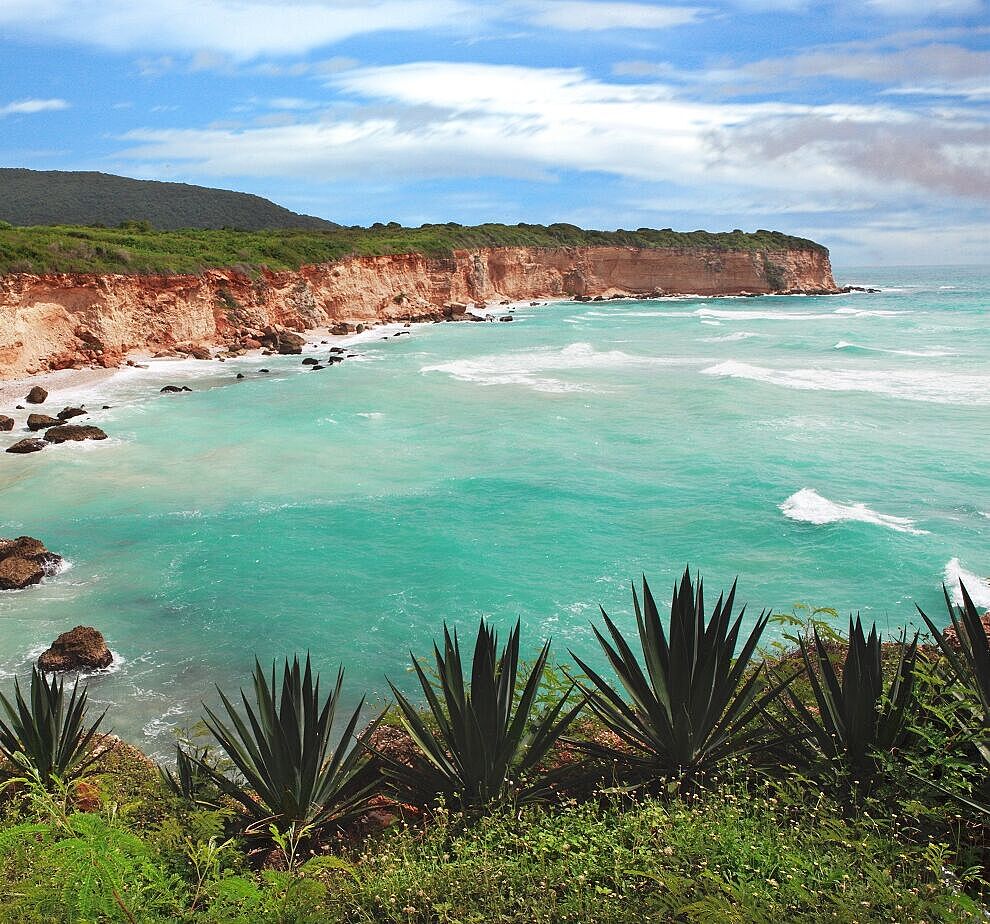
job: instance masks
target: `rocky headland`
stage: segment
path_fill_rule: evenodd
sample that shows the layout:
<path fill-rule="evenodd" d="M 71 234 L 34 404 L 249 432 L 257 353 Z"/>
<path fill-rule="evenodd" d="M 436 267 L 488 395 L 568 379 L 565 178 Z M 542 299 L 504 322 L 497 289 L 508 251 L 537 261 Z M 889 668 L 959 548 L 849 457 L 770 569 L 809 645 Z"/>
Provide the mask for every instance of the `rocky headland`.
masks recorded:
<path fill-rule="evenodd" d="M 696 294 L 707 297 L 779 293 L 832 294 L 838 292 L 825 249 L 812 245 L 774 250 L 742 250 L 608 246 L 566 247 L 495 247 L 456 251 L 442 258 L 416 253 L 350 257 L 288 271 L 211 269 L 198 274 L 150 275 L 53 273 L 10 273 L 0 276 L 0 380 L 62 369 L 120 366 L 130 351 L 208 359 L 217 354 L 263 348 L 282 353 L 300 352 L 303 331 L 322 327 L 341 334 L 378 323 L 457 320 L 471 316 L 466 307 L 532 299 L 642 297 Z"/>

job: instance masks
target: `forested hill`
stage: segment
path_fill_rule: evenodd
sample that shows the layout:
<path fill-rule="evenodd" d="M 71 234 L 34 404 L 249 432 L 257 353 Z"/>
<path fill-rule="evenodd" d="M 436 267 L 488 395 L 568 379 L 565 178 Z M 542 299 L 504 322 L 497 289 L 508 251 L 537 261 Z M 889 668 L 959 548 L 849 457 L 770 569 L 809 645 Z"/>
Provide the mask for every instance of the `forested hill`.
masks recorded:
<path fill-rule="evenodd" d="M 95 172 L 61 171 L 39 171 L 17 168 L 0 168 L 0 220 L 19 226 L 58 225 L 103 225 L 113 227 L 127 221 L 148 222 L 153 228 L 163 230 L 228 228 L 251 231 L 274 229 L 328 230 L 337 227 L 333 222 L 295 213 L 259 196 L 238 192 L 170 182 L 140 180 Z"/>

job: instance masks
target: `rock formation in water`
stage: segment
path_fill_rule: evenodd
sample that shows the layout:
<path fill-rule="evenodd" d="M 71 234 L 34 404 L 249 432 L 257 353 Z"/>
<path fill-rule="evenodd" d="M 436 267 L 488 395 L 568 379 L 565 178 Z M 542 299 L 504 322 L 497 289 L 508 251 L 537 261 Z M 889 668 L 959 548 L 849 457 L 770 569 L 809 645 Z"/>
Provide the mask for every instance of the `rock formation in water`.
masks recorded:
<path fill-rule="evenodd" d="M 51 672 L 58 671 L 102 670 L 112 663 L 113 657 L 101 633 L 93 627 L 77 626 L 72 629 L 59 635 L 49 648 L 38 657 L 38 667 L 42 670 Z"/>
<path fill-rule="evenodd" d="M 0 590 L 18 590 L 40 582 L 45 575 L 53 573 L 62 561 L 61 557 L 49 551 L 40 540 L 25 535 L 14 539 L 0 539 Z"/>
<path fill-rule="evenodd" d="M 300 345 L 295 333 L 323 325 L 345 333 L 379 322 L 451 320 L 466 317 L 466 305 L 537 299 L 625 295 L 696 294 L 704 296 L 795 292 L 818 294 L 837 292 L 825 249 L 816 247 L 767 250 L 672 249 L 602 246 L 555 248 L 502 247 L 455 251 L 448 257 L 429 257 L 415 253 L 380 256 L 357 256 L 283 272 L 263 271 L 253 277 L 233 270 L 210 270 L 198 275 L 9 274 L 0 278 L 0 378 L 89 365 L 117 367 L 131 349 L 172 355 L 179 347 L 188 355 L 209 355 L 209 345 L 224 345 L 235 350 L 262 347 L 291 354 Z"/>

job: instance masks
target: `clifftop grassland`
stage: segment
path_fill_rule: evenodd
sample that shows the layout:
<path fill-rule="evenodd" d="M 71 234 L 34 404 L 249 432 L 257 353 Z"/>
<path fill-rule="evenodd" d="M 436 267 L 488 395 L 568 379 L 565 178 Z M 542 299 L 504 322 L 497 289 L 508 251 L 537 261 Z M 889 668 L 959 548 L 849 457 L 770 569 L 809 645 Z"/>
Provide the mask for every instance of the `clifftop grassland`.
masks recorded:
<path fill-rule="evenodd" d="M 355 255 L 375 256 L 416 252 L 433 257 L 450 255 L 456 250 L 498 247 L 561 248 L 583 246 L 624 246 L 651 249 L 742 251 L 810 250 L 825 254 L 827 249 L 812 241 L 772 231 L 710 233 L 705 231 L 682 232 L 648 229 L 608 231 L 583 230 L 571 224 L 462 226 L 452 223 L 406 228 L 395 223 L 317 231 L 299 230 L 241 231 L 229 230 L 154 230 L 145 222 L 127 222 L 119 228 L 65 226 L 0 227 L 0 274 L 22 273 L 177 274 L 232 267 L 244 270 L 294 270 L 304 265 L 324 263 Z"/>

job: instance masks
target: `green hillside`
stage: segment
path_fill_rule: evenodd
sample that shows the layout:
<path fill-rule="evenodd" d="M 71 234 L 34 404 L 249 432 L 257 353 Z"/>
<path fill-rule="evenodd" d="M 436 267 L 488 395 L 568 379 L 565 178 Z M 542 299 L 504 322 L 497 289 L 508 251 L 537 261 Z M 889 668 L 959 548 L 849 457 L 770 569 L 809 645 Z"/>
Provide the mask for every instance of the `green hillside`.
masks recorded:
<path fill-rule="evenodd" d="M 285 230 L 268 231 L 192 230 L 158 231 L 134 223 L 124 228 L 70 227 L 0 227 L 0 272 L 197 273 L 210 268 L 235 267 L 249 272 L 265 267 L 280 271 L 333 260 L 349 255 L 376 255 L 419 252 L 430 256 L 448 256 L 453 250 L 497 246 L 558 247 L 610 245 L 661 248 L 769 251 L 791 249 L 826 250 L 812 241 L 771 231 L 710 233 L 705 231 L 677 232 L 670 230 L 604 231 L 584 230 L 572 225 L 487 224 L 471 227 L 448 223 L 406 228 L 394 223 L 316 231 Z"/>
<path fill-rule="evenodd" d="M 126 221 L 146 221 L 156 229 L 171 230 L 183 228 L 260 230 L 264 229 L 293 228 L 316 230 L 336 227 L 332 222 L 295 213 L 260 197 L 244 193 L 177 183 L 134 179 L 95 172 L 39 171 L 16 168 L 0 168 L 0 220 L 19 226 L 69 224 L 114 226 Z"/>

